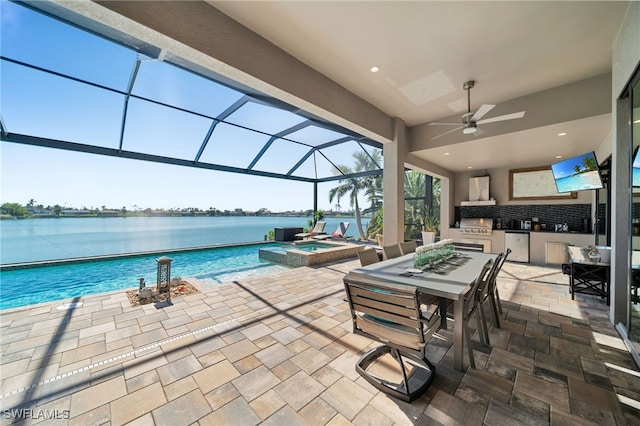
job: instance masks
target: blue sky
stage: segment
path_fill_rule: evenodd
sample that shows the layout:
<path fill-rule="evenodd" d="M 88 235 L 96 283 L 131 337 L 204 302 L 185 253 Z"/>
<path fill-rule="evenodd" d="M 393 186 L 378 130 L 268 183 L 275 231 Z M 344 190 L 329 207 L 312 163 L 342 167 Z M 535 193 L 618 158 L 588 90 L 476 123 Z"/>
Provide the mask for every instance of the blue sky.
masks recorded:
<path fill-rule="evenodd" d="M 575 166 L 578 165 L 581 169 L 583 166 L 583 159 L 592 156 L 593 154 L 591 151 L 582 155 L 570 158 L 557 163 L 551 165 L 555 178 L 560 178 L 572 175 L 575 171 Z"/>
<path fill-rule="evenodd" d="M 26 68 L 7 61 L 2 61 L 1 114 L 9 132 L 118 149 L 125 96 L 118 92 L 126 89 L 137 55 L 129 50 L 9 2 L 0 0 L 2 11 L 1 55 L 112 88 L 117 92 L 100 89 Z M 186 207 L 254 210 L 265 208 L 274 211 L 312 209 L 313 205 L 313 184 L 168 165 L 2 142 L 0 146 L 1 166 L 0 201 L 26 203 L 31 199 L 44 206 L 58 204 L 72 207 L 145 208 L 182 208 Z M 243 95 L 162 62 L 143 58 L 133 90 L 133 94 L 197 112 L 191 114 L 134 98 L 129 101 L 123 148 L 132 151 L 193 160 L 211 124 L 211 120 Z M 210 142 L 200 160 L 245 168 L 268 139 L 268 135 L 221 123 L 214 130 L 215 143 Z M 249 104 L 228 118 L 231 122 L 244 127 L 250 123 L 266 133 L 275 133 L 303 121 L 301 117 L 255 104 Z M 310 148 L 305 146 L 277 140 L 256 165 L 256 169 L 286 173 Z M 333 140 L 344 135 L 316 128 L 307 128 L 286 137 L 317 143 Z M 332 166 L 323 156 L 312 157 L 295 173 L 310 177 L 316 164 L 320 173 L 332 175 Z M 323 150 L 324 154 L 336 164 L 349 164 L 352 152 L 361 148 L 354 142 L 349 146 Z M 336 208 L 336 201 L 329 203 L 328 192 L 337 182 L 319 185 L 318 207 L 326 210 Z M 348 199 L 340 201 L 344 210 L 349 208 Z"/>
<path fill-rule="evenodd" d="M 230 209 L 256 210 L 264 207 L 274 211 L 306 209 L 313 208 L 313 184 L 249 176 L 102 156 L 2 142 L 1 147 L 1 202 L 18 202 L 25 205 L 31 198 L 44 206 L 57 204 L 76 207 L 98 208 L 105 205 L 109 208 L 122 208 L 132 209 L 136 206 L 154 208 L 184 208 L 188 207 Z M 325 209 L 331 208 L 325 192 L 331 188 L 324 185 L 325 196 L 319 195 L 319 207 Z M 343 199 L 343 206 L 348 206 L 348 201 Z"/>

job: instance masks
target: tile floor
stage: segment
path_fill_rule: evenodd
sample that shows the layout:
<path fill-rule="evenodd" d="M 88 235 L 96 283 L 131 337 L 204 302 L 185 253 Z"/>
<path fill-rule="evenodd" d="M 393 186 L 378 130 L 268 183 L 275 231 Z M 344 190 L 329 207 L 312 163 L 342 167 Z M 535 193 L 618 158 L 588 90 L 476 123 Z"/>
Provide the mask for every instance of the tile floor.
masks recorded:
<path fill-rule="evenodd" d="M 171 306 L 131 307 L 123 291 L 75 300 L 82 305 L 59 310 L 60 302 L 1 312 L 0 350 L 0 422 L 28 424 L 110 425 L 253 425 L 362 425 L 366 424 L 477 425 L 627 425 L 640 424 L 640 373 L 608 319 L 608 308 L 593 296 L 580 296 L 573 302 L 568 293 L 568 280 L 558 268 L 533 267 L 507 262 L 498 278 L 504 311 L 503 328 L 490 330 L 492 348 L 478 346 L 475 355 L 477 367 L 463 373 L 452 370 L 451 332 L 442 330 L 429 342 L 429 358 L 436 366 L 436 379 L 425 395 L 410 404 L 395 400 L 379 392 L 356 374 L 354 366 L 359 355 L 376 344 L 352 333 L 348 307 L 344 300 L 342 277 L 359 263 L 355 259 L 317 267 L 304 267 L 278 274 L 210 287 L 191 280 L 202 292 L 174 299 Z"/>

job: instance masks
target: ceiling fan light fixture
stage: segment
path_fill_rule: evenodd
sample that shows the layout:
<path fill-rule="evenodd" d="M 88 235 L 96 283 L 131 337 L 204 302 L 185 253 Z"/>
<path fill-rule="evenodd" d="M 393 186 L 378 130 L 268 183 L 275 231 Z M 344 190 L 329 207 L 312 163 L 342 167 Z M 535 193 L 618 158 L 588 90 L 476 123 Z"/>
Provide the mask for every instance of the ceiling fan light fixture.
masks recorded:
<path fill-rule="evenodd" d="M 477 130 L 478 129 L 474 126 L 463 127 L 463 133 L 466 134 L 471 134 L 476 132 Z"/>

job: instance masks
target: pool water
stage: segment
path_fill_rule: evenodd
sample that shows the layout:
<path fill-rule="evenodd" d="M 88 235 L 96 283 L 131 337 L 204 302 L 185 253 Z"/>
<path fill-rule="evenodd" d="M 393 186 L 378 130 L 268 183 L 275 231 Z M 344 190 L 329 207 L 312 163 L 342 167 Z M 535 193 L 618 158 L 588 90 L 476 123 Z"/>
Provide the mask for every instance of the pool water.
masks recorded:
<path fill-rule="evenodd" d="M 164 255 L 172 258 L 171 277 L 195 277 L 211 285 L 220 283 L 288 270 L 290 267 L 259 258 L 258 254 L 259 248 L 282 246 L 276 243 L 232 246 L 202 250 L 176 252 L 76 263 L 69 263 L 23 269 L 7 270 L 0 272 L 0 309 L 5 309 L 52 301 L 61 300 L 122 289 L 138 288 L 140 277 L 144 277 L 147 285 L 155 285 L 157 280 L 157 264 L 156 259 Z"/>
<path fill-rule="evenodd" d="M 262 249 L 266 249 L 270 251 L 284 253 L 288 250 L 294 249 L 304 251 L 312 252 L 316 251 L 320 249 L 334 248 L 337 246 L 318 242 L 305 242 L 300 244 L 287 244 L 266 248 L 268 247 L 261 247 Z"/>

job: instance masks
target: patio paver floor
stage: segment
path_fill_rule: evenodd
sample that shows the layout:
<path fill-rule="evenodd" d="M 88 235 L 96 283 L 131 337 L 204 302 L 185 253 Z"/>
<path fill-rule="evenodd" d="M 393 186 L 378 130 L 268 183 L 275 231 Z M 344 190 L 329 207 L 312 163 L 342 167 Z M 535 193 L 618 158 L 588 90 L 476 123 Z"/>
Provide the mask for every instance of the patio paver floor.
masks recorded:
<path fill-rule="evenodd" d="M 351 332 L 351 322 L 342 282 L 343 275 L 360 264 L 355 259 L 212 286 L 190 279 L 202 292 L 174 299 L 172 305 L 131 307 L 124 291 L 84 297 L 81 306 L 59 311 L 60 302 L 2 311 L 0 322 L 0 402 L 3 412 L 2 425 L 17 422 L 16 414 L 41 418 L 27 419 L 26 424 L 42 423 L 46 416 L 57 416 L 56 424 L 82 425 L 93 424 L 278 424 L 338 425 L 343 424 L 488 424 L 577 424 L 640 424 L 640 373 L 608 318 L 608 307 L 596 297 L 580 295 L 573 302 L 568 292 L 568 279 L 559 269 L 506 262 L 498 280 L 504 312 L 501 329 L 490 328 L 491 347 L 475 350 L 477 368 L 462 373 L 452 370 L 451 330 L 441 330 L 428 344 L 429 359 L 436 365 L 436 378 L 430 389 L 411 405 L 379 393 L 355 372 L 355 362 L 363 352 L 378 344 Z"/>

